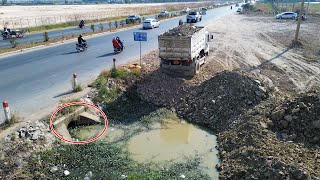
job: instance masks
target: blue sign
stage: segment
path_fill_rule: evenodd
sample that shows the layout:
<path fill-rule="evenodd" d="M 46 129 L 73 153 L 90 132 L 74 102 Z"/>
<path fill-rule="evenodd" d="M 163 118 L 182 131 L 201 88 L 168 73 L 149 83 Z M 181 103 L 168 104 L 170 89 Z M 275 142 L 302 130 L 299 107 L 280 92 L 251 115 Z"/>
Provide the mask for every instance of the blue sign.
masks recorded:
<path fill-rule="evenodd" d="M 147 41 L 147 33 L 143 32 L 135 32 L 133 33 L 134 37 L 134 41 Z"/>

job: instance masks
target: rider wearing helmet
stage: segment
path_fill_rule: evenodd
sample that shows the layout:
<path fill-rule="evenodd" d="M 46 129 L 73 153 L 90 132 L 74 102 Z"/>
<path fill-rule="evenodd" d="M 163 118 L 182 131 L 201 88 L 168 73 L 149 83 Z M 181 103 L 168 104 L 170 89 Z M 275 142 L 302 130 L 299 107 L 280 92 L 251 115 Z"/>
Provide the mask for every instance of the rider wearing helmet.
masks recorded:
<path fill-rule="evenodd" d="M 78 38 L 78 44 L 81 46 L 85 46 L 86 44 L 86 39 L 85 41 L 82 37 L 82 34 L 80 34 Z"/>
<path fill-rule="evenodd" d="M 116 37 L 116 39 L 120 45 L 121 47 L 121 52 L 123 49 L 123 44 L 119 37 Z"/>
<path fill-rule="evenodd" d="M 119 42 L 115 36 L 112 41 L 113 47 L 116 49 L 122 49 L 122 47 L 120 43 Z"/>

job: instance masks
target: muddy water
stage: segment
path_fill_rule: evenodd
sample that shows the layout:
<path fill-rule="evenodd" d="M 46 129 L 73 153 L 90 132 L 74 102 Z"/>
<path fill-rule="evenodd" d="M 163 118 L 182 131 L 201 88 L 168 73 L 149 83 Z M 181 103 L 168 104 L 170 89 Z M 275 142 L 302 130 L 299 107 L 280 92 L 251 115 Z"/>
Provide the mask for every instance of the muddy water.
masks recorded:
<path fill-rule="evenodd" d="M 100 140 L 124 144 L 132 155 L 131 155 L 134 160 L 141 163 L 147 163 L 154 162 L 161 165 L 162 162 L 164 166 L 169 162 L 184 162 L 188 158 L 201 157 L 200 169 L 207 174 L 213 179 L 218 179 L 218 173 L 215 168 L 215 165 L 219 163 L 219 159 L 217 157 L 217 150 L 215 149 L 216 143 L 216 136 L 200 128 L 186 122 L 180 119 L 174 114 L 171 112 L 165 112 L 172 114 L 167 114 L 162 117 L 157 117 L 158 120 L 147 128 L 140 123 L 135 123 L 129 126 L 114 126 L 110 125 L 105 135 Z M 82 139 L 87 139 L 98 132 L 101 132 L 103 126 L 96 125 L 79 129 L 75 134 Z M 153 120 L 153 116 L 148 118 Z"/>

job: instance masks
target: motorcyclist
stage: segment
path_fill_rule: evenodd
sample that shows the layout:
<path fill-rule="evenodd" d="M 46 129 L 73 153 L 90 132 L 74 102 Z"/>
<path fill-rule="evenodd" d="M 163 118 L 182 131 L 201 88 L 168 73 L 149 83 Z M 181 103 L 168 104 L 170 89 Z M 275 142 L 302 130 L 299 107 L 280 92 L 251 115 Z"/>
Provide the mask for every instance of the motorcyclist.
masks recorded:
<path fill-rule="evenodd" d="M 83 47 L 86 46 L 86 39 L 85 41 L 82 37 L 82 34 L 80 34 L 78 38 L 78 44 Z"/>
<path fill-rule="evenodd" d="M 81 29 L 84 25 L 84 20 L 81 20 L 79 24 L 79 26 Z"/>
<path fill-rule="evenodd" d="M 5 27 L 4 26 L 4 30 L 3 34 L 4 36 L 8 36 L 10 32 L 9 30 L 11 29 L 9 29 Z"/>
<path fill-rule="evenodd" d="M 121 49 L 122 51 L 122 46 L 121 45 L 117 39 L 118 38 L 113 38 L 112 43 L 114 48 L 117 49 Z"/>
<path fill-rule="evenodd" d="M 121 51 L 123 51 L 123 46 L 124 48 L 123 43 L 118 36 L 116 39 L 119 43 L 121 47 Z"/>

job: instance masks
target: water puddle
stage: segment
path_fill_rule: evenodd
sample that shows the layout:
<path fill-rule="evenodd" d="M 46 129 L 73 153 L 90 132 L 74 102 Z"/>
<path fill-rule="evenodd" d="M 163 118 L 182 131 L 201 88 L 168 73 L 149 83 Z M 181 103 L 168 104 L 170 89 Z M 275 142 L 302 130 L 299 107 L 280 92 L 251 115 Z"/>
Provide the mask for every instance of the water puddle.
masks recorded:
<path fill-rule="evenodd" d="M 105 141 L 124 144 L 132 155 L 131 155 L 134 160 L 141 163 L 148 163 L 152 162 L 165 165 L 169 162 L 182 162 L 186 161 L 186 158 L 193 158 L 197 156 L 201 158 L 200 169 L 207 174 L 213 179 L 218 179 L 219 175 L 215 168 L 216 164 L 218 164 L 219 160 L 217 156 L 218 152 L 215 148 L 216 144 L 216 136 L 207 131 L 186 122 L 180 119 L 172 112 L 168 111 L 167 113 L 172 113 L 164 115 L 161 112 L 161 117 L 153 118 L 158 120 L 154 123 L 153 123 L 147 128 L 140 123 L 135 123 L 129 126 L 112 126 L 108 127 L 107 133 L 100 139 Z M 101 132 L 103 126 L 98 125 L 94 125 L 78 129 L 75 134 L 82 139 L 89 139 L 94 132 Z"/>

